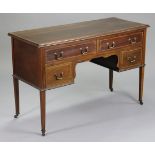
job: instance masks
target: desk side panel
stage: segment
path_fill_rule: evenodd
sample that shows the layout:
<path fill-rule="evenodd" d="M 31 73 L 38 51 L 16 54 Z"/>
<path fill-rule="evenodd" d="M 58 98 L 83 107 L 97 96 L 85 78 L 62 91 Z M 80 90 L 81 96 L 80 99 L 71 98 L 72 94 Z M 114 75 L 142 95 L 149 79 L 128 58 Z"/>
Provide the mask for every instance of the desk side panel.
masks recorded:
<path fill-rule="evenodd" d="M 13 48 L 12 52 L 13 50 L 13 75 L 19 79 L 39 89 L 41 89 L 43 88 L 43 84 L 42 67 L 42 54 L 40 49 L 36 47 L 35 47 L 17 39 L 12 39 Z"/>

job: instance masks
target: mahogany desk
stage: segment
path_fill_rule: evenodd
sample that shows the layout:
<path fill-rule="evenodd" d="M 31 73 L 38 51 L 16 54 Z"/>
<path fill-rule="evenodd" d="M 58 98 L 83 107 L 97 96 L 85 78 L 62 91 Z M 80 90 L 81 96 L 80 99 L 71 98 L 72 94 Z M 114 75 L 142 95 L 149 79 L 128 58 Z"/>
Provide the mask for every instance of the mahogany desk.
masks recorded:
<path fill-rule="evenodd" d="M 40 99 L 42 135 L 45 136 L 45 124 L 46 106 L 45 95 L 46 90 L 74 83 L 75 75 L 75 67 L 77 63 L 89 61 L 109 69 L 109 87 L 112 92 L 113 90 L 113 71 L 118 71 L 118 72 L 130 70 L 139 67 L 139 100 L 140 104 L 143 104 L 142 98 L 143 92 L 144 71 L 145 61 L 145 53 L 146 31 L 148 25 L 128 21 L 116 18 L 110 18 L 106 19 L 103 19 L 72 24 L 50 27 L 30 30 L 8 33 L 12 40 L 12 50 L 13 72 L 13 76 L 16 113 L 15 118 L 17 118 L 20 112 L 19 109 L 19 79 L 36 88 L 40 91 Z"/>

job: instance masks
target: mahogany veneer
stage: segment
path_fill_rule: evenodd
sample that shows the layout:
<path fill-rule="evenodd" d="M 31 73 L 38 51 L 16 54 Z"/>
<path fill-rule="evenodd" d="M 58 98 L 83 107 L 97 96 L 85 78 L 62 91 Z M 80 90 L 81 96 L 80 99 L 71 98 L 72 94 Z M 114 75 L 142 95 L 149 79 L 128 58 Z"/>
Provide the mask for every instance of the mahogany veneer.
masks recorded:
<path fill-rule="evenodd" d="M 113 90 L 113 70 L 120 72 L 139 67 L 139 99 L 141 105 L 142 103 L 144 74 L 145 56 L 146 29 L 148 25 L 128 21 L 116 18 L 109 18 L 107 19 L 103 19 L 72 24 L 50 27 L 9 33 L 12 39 L 12 49 L 13 71 L 14 87 L 16 112 L 15 118 L 19 115 L 19 85 L 18 80 L 21 80 L 40 90 L 41 123 L 42 127 L 42 135 L 45 135 L 45 118 L 46 112 L 45 91 L 48 89 L 59 87 L 74 83 L 75 75 L 75 67 L 78 62 L 90 61 L 101 66 L 109 68 L 109 87 L 112 92 Z"/>

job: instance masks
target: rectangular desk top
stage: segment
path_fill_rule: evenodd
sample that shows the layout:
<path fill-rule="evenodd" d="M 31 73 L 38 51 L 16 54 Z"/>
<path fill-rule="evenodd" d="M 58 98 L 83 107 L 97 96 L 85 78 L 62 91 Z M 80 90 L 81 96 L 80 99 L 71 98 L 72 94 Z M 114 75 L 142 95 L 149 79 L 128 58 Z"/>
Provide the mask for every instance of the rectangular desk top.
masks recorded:
<path fill-rule="evenodd" d="M 106 19 L 102 19 L 77 23 L 64 25 L 49 27 L 36 29 L 21 31 L 9 33 L 9 35 L 15 38 L 17 38 L 27 42 L 35 46 L 40 47 L 48 46 L 53 45 L 69 42 L 81 40 L 88 39 L 96 37 L 103 36 L 116 33 L 133 30 L 147 27 L 149 26 L 144 24 L 133 22 L 132 22 L 116 18 L 108 18 Z"/>

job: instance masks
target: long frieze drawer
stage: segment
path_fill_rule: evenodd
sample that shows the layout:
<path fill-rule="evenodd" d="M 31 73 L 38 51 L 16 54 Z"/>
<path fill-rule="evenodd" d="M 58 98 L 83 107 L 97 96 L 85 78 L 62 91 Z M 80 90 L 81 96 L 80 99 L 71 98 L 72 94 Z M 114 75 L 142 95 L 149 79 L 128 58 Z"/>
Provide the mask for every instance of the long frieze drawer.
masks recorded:
<path fill-rule="evenodd" d="M 60 47 L 59 47 L 55 49 L 47 49 L 46 52 L 46 62 L 49 62 L 55 60 L 62 60 L 66 58 L 75 56 L 80 55 L 86 55 L 91 52 L 96 52 L 96 39 L 95 41 L 91 41 L 85 42 L 78 44 L 70 46 Z"/>
<path fill-rule="evenodd" d="M 46 67 L 46 88 L 53 88 L 62 86 L 73 83 L 74 79 L 74 72 L 72 63 L 66 63 L 64 64 L 53 66 Z"/>
<path fill-rule="evenodd" d="M 142 49 L 141 48 L 137 49 L 128 51 L 123 51 L 122 54 L 122 68 L 128 68 L 132 67 L 136 66 L 134 67 L 141 65 L 142 65 Z"/>
<path fill-rule="evenodd" d="M 142 41 L 142 32 L 138 32 L 140 33 L 135 33 L 127 35 L 120 36 L 118 37 L 106 38 L 99 40 L 99 51 L 111 50 L 117 48 L 130 45 L 136 45 L 137 43 L 141 43 Z"/>

